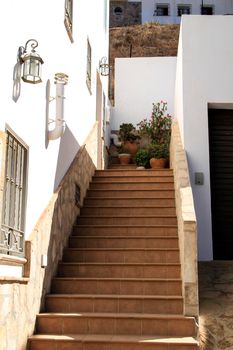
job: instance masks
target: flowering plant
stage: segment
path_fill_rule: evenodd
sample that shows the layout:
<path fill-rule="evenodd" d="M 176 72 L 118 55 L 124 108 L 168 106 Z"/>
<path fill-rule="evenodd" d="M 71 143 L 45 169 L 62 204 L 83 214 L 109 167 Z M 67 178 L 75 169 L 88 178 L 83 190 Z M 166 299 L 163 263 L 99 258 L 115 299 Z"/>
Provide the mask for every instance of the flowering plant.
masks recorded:
<path fill-rule="evenodd" d="M 167 103 L 163 101 L 161 101 L 157 103 L 153 103 L 153 107 L 151 116 L 149 120 L 145 119 L 141 121 L 141 122 L 137 124 L 139 128 L 139 133 L 142 135 L 147 135 L 149 136 L 152 143 L 161 144 L 166 143 L 164 144 L 169 144 L 170 140 L 171 130 L 171 124 L 172 120 L 170 115 L 167 113 Z"/>

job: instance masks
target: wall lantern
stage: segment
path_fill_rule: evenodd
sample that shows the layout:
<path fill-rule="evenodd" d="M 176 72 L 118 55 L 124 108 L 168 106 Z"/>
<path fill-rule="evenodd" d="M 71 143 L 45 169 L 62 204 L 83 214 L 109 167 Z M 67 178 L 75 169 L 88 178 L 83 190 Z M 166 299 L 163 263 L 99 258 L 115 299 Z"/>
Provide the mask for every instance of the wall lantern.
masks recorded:
<path fill-rule="evenodd" d="M 107 62 L 107 57 L 102 57 L 102 58 L 99 63 L 99 67 L 100 73 L 102 76 L 108 76 L 110 73 L 110 67 L 108 63 Z"/>
<path fill-rule="evenodd" d="M 35 49 L 38 45 L 38 43 L 35 39 L 31 39 L 26 42 L 25 47 L 21 46 L 19 47 L 17 55 L 17 61 L 14 67 L 13 78 L 13 91 L 12 98 L 16 103 L 20 95 L 21 87 L 21 77 L 24 82 L 28 83 L 35 84 L 42 82 L 41 77 L 41 67 L 44 62 L 40 56 L 36 53 Z M 31 45 L 31 52 L 28 53 L 27 49 L 29 44 Z M 23 68 L 23 75 L 22 72 L 22 66 Z"/>
<path fill-rule="evenodd" d="M 23 65 L 23 71 L 22 80 L 27 83 L 37 84 L 38 83 L 42 82 L 41 77 L 41 65 L 44 63 L 41 57 L 36 53 L 35 49 L 38 45 L 38 43 L 35 39 L 31 39 L 26 42 L 25 47 L 21 46 L 19 47 L 18 52 L 18 58 L 19 62 Z M 29 44 L 30 42 L 31 44 L 31 52 L 29 53 L 27 52 L 27 48 Z"/>

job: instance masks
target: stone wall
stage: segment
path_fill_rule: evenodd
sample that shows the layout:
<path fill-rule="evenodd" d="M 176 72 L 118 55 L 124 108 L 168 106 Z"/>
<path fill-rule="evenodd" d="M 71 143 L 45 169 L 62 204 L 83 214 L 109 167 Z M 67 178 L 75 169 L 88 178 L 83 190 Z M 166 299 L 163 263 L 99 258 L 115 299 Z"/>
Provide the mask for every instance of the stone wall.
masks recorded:
<path fill-rule="evenodd" d="M 90 182 L 95 170 L 95 166 L 86 148 L 92 149 L 92 154 L 96 155 L 96 151 L 89 145 L 96 145 L 97 125 L 96 123 L 90 135 L 86 142 L 87 148 L 85 146 L 81 147 L 56 192 L 52 197 L 47 207 L 43 212 L 25 246 L 26 256 L 27 262 L 24 266 L 24 277 L 19 279 L 15 278 L 0 278 L 0 350 L 25 350 L 28 336 L 32 334 L 34 330 L 36 315 L 39 311 L 43 311 L 44 303 L 44 297 L 49 291 L 52 278 L 56 272 L 58 261 L 61 260 L 63 250 L 66 245 L 74 223 L 78 214 Z M 48 264 L 46 268 L 41 267 L 41 255 L 47 255 L 48 259 Z M 80 205 L 77 203 L 76 190 L 76 185 L 80 186 Z"/>
<path fill-rule="evenodd" d="M 141 2 L 131 2 L 123 1 L 117 0 L 119 1 L 110 1 L 110 27 L 118 27 L 132 25 L 141 24 Z M 122 11 L 118 11 L 119 8 Z"/>
<path fill-rule="evenodd" d="M 199 312 L 198 289 L 197 251 L 197 243 L 196 220 L 195 211 L 193 201 L 192 191 L 189 178 L 188 166 L 185 152 L 182 145 L 178 123 L 173 120 L 170 153 L 170 166 L 173 168 L 174 176 L 176 203 L 176 207 L 178 222 L 178 229 L 180 249 L 182 274 L 184 303 L 184 314 L 187 316 L 198 316 Z"/>

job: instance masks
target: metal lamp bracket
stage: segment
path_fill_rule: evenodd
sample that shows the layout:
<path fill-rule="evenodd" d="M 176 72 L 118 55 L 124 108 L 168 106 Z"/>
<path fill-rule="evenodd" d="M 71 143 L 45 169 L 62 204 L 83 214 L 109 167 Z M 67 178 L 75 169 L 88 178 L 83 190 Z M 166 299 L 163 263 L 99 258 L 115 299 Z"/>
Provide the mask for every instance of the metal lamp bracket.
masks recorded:
<path fill-rule="evenodd" d="M 64 118 L 63 120 L 64 108 L 64 102 L 65 98 L 64 93 L 64 86 L 67 84 L 68 80 L 68 76 L 62 73 L 58 73 L 55 75 L 56 93 L 56 97 L 51 96 L 50 91 L 50 80 L 47 81 L 46 88 L 46 116 L 45 137 L 45 141 L 46 149 L 50 140 L 54 140 L 60 137 L 61 137 L 64 132 L 66 124 Z M 49 106 L 52 101 L 56 101 L 56 114 L 55 118 L 50 118 L 49 115 Z M 54 122 L 54 128 L 53 130 L 49 130 L 49 125 L 53 124 Z"/>

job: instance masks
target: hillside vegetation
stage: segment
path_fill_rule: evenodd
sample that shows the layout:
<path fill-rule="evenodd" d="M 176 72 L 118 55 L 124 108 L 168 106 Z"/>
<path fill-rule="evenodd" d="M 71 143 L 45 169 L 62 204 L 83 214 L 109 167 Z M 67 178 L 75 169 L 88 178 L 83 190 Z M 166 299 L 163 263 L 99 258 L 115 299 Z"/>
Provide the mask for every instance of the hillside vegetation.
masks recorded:
<path fill-rule="evenodd" d="M 180 25 L 161 25 L 157 23 L 145 23 L 147 24 L 124 27 L 110 28 L 110 64 L 112 67 L 112 71 L 110 79 L 110 100 L 114 101 L 114 60 L 118 57 L 144 57 L 167 56 L 176 56 L 177 54 L 179 31 Z"/>

